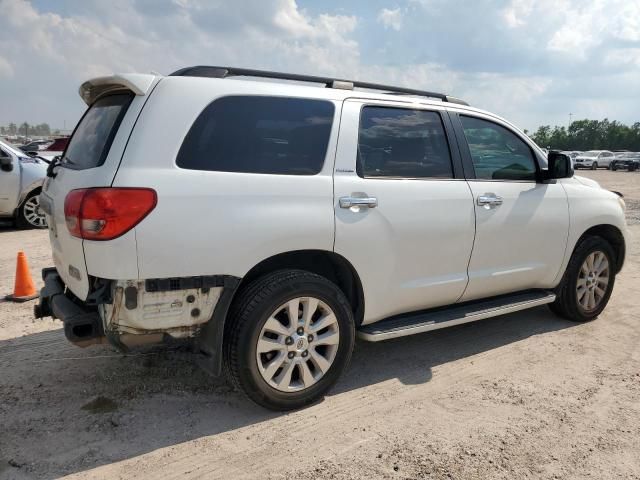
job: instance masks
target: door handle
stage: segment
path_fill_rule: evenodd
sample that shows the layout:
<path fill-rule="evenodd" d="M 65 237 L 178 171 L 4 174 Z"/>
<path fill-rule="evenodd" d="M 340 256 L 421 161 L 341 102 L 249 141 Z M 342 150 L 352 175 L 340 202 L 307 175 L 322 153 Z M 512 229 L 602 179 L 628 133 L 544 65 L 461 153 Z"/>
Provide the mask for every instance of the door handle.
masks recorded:
<path fill-rule="evenodd" d="M 378 201 L 376 197 L 363 197 L 343 196 L 345 197 L 340 197 L 339 202 L 340 207 L 346 209 L 354 207 L 363 207 L 374 208 L 378 206 Z"/>
<path fill-rule="evenodd" d="M 503 198 L 493 193 L 485 193 L 477 197 L 477 205 L 482 206 L 487 209 L 489 209 L 492 207 L 496 207 L 503 204 Z"/>

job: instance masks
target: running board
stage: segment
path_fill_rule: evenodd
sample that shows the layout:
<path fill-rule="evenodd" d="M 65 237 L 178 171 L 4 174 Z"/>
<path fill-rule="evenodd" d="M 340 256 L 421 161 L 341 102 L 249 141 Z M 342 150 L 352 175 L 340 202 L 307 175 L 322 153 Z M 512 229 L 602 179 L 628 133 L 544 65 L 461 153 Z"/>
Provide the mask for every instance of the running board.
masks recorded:
<path fill-rule="evenodd" d="M 374 342 L 425 332 L 502 315 L 550 303 L 555 300 L 556 296 L 553 292 L 544 290 L 537 290 L 506 295 L 489 299 L 458 304 L 452 306 L 392 317 L 378 322 L 361 327 L 358 331 L 359 338 Z"/>

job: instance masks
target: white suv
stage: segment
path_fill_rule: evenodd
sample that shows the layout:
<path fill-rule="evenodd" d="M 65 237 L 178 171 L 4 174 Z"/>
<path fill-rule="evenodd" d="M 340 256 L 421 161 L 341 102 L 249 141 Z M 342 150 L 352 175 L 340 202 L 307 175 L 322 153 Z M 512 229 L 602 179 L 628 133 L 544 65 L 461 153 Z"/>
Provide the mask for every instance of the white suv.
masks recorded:
<path fill-rule="evenodd" d="M 259 404 L 274 409 L 298 408 L 323 396 L 347 365 L 357 336 L 370 342 L 419 333 L 547 304 L 554 312 L 578 322 L 593 319 L 604 309 L 625 256 L 625 207 L 621 196 L 600 188 L 596 182 L 574 177 L 568 157 L 552 151 L 547 159 L 525 134 L 504 119 L 442 94 L 357 82 L 218 67 L 192 67 L 167 76 L 123 75 L 98 78 L 85 82 L 79 91 L 89 108 L 75 130 L 61 163 L 51 168 L 40 201 L 48 217 L 55 267 L 42 271 L 45 284 L 35 315 L 62 318 L 68 340 L 82 346 L 107 341 L 121 349 L 173 338 L 192 338 L 206 370 L 218 375 L 224 367 L 233 383 Z"/>
<path fill-rule="evenodd" d="M 14 221 L 18 228 L 46 228 L 46 218 L 39 206 L 39 196 L 48 165 L 39 158 L 34 158 L 4 142 L 0 141 L 0 217 Z"/>
<path fill-rule="evenodd" d="M 615 156 L 611 151 L 597 150 L 590 151 L 587 151 L 580 154 L 575 158 L 574 169 L 587 168 L 594 170 L 598 168 L 605 168 L 610 169 L 611 163 L 615 158 Z"/>

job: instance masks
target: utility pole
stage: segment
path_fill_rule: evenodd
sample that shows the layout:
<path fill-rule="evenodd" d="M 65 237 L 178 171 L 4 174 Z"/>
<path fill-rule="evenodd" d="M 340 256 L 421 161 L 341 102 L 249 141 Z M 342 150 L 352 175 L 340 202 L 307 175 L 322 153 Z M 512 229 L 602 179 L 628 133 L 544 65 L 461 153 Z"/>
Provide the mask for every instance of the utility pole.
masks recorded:
<path fill-rule="evenodd" d="M 571 113 L 569 113 L 569 126 L 571 126 L 572 122 L 572 118 L 573 114 Z"/>

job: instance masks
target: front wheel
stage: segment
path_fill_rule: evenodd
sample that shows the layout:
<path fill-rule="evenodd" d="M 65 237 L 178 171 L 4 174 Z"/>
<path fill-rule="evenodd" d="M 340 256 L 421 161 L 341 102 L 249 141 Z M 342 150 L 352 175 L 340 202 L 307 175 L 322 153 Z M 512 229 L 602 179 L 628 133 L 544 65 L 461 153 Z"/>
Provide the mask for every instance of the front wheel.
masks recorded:
<path fill-rule="evenodd" d="M 46 228 L 47 226 L 45 214 L 40 207 L 39 192 L 31 192 L 20 206 L 18 210 L 18 214 L 16 218 L 16 226 L 23 229 L 34 228 Z"/>
<path fill-rule="evenodd" d="M 232 308 L 225 333 L 225 364 L 227 375 L 235 387 L 243 392 L 253 401 L 267 408 L 275 410 L 289 410 L 299 408 L 314 402 L 322 397 L 335 383 L 348 364 L 351 357 L 355 339 L 355 330 L 352 310 L 343 292 L 334 284 L 325 278 L 309 272 L 297 270 L 281 270 L 261 277 L 246 287 Z"/>
<path fill-rule="evenodd" d="M 599 236 L 589 236 L 582 239 L 574 251 L 570 260 L 561 283 L 558 288 L 556 300 L 549 306 L 555 313 L 568 319 L 581 322 L 592 320 L 598 316 L 605 308 L 612 292 L 615 280 L 615 255 L 612 248 L 608 242 Z"/>
<path fill-rule="evenodd" d="M 599 167 L 598 166 L 597 162 L 593 162 L 591 166 L 592 171 L 593 170 L 595 170 Z"/>
<path fill-rule="evenodd" d="M 617 165 L 615 164 L 611 164 L 610 167 L 611 170 L 613 171 L 617 171 Z"/>

